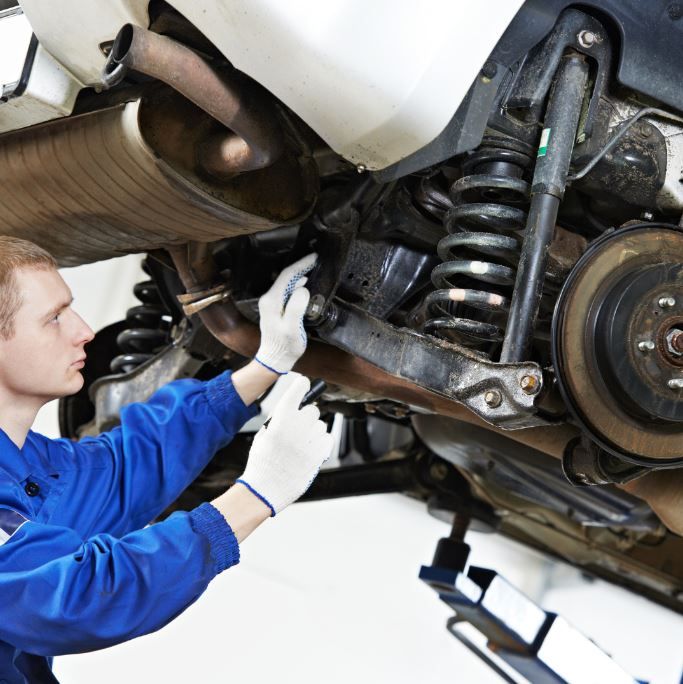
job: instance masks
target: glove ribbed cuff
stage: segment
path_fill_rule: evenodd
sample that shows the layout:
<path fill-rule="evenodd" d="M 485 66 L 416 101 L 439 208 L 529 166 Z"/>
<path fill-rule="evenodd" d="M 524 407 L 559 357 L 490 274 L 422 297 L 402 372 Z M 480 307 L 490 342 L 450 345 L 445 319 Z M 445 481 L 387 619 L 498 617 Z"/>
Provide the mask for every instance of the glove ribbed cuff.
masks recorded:
<path fill-rule="evenodd" d="M 223 516 L 215 507 L 208 503 L 203 503 L 189 513 L 190 522 L 195 532 L 202 534 L 208 539 L 211 549 L 211 554 L 214 560 L 217 574 L 240 562 L 240 554 L 239 545 L 233 530 Z"/>

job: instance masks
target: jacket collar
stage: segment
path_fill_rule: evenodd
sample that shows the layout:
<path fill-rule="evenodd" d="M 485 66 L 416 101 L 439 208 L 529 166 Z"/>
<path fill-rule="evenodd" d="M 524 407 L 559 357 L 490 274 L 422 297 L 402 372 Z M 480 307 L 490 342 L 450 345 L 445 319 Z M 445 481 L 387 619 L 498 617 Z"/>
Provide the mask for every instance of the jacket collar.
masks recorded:
<path fill-rule="evenodd" d="M 0 431 L 0 467 L 19 483 L 23 482 L 30 474 L 32 470 L 32 465 L 27 459 L 23 449 L 20 450 L 1 428 Z"/>

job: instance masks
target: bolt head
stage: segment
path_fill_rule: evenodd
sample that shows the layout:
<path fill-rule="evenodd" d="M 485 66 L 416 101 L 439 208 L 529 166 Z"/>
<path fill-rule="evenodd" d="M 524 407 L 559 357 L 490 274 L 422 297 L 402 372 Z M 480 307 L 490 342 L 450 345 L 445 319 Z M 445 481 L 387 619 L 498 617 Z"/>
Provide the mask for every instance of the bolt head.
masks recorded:
<path fill-rule="evenodd" d="M 641 216 L 643 220 L 648 221 L 648 222 L 653 221 L 654 217 L 654 216 L 653 212 L 649 211 L 644 211 Z"/>
<path fill-rule="evenodd" d="M 485 393 L 484 398 L 485 403 L 491 408 L 495 408 L 499 406 L 502 402 L 502 397 L 499 391 L 495 390 L 490 390 Z"/>
<path fill-rule="evenodd" d="M 358 164 L 356 167 L 357 172 L 360 174 L 364 173 L 367 169 L 367 167 L 363 164 Z"/>
<path fill-rule="evenodd" d="M 315 320 L 321 316 L 323 312 L 325 303 L 325 297 L 319 293 L 311 297 L 305 313 L 306 318 L 310 320 Z"/>
<path fill-rule="evenodd" d="M 579 43 L 583 48 L 588 48 L 594 45 L 598 41 L 598 37 L 593 31 L 584 30 L 579 33 L 577 37 Z"/>
<path fill-rule="evenodd" d="M 637 131 L 640 136 L 644 138 L 648 138 L 652 135 L 653 131 L 651 125 L 646 122 L 641 122 L 638 127 Z"/>
<path fill-rule="evenodd" d="M 498 69 L 497 65 L 494 61 L 487 60 L 481 70 L 481 73 L 484 78 L 491 80 L 496 76 Z"/>
<path fill-rule="evenodd" d="M 430 475 L 434 480 L 441 481 L 445 479 L 448 475 L 448 467 L 443 463 L 433 463 L 429 469 Z"/>
<path fill-rule="evenodd" d="M 676 304 L 676 300 L 670 296 L 666 296 L 659 299 L 658 303 L 661 308 L 673 308 Z"/>
<path fill-rule="evenodd" d="M 638 349 L 642 352 L 647 352 L 651 351 L 655 349 L 655 344 L 654 342 L 650 340 L 645 340 L 647 341 L 642 341 L 638 343 Z"/>
<path fill-rule="evenodd" d="M 520 386 L 523 391 L 528 394 L 536 394 L 540 389 L 541 383 L 539 378 L 535 375 L 524 375 L 520 381 Z"/>
<path fill-rule="evenodd" d="M 683 390 L 683 378 L 673 378 L 668 381 L 667 385 L 670 389 L 675 390 Z"/>

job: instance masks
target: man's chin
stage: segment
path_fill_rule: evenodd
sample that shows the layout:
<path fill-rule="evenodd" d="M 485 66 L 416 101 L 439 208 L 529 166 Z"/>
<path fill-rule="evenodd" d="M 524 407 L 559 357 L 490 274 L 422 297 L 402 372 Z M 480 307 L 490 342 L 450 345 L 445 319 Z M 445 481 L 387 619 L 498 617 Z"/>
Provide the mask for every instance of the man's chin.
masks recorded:
<path fill-rule="evenodd" d="M 80 391 L 84 384 L 84 379 L 79 369 L 74 369 L 74 373 L 73 375 L 66 384 L 63 391 L 60 395 L 60 397 L 69 396 L 73 395 Z"/>

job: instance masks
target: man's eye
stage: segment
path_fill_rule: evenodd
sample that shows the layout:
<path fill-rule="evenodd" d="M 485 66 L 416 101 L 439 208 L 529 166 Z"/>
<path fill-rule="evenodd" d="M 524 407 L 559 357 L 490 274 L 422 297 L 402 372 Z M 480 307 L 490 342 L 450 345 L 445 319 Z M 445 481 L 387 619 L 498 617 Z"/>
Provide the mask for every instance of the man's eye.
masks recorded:
<path fill-rule="evenodd" d="M 58 323 L 59 321 L 60 313 L 56 313 L 51 320 L 50 318 L 50 322 L 53 323 Z"/>

